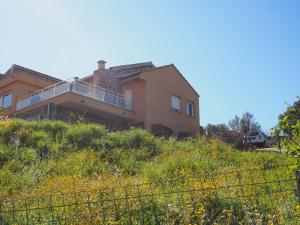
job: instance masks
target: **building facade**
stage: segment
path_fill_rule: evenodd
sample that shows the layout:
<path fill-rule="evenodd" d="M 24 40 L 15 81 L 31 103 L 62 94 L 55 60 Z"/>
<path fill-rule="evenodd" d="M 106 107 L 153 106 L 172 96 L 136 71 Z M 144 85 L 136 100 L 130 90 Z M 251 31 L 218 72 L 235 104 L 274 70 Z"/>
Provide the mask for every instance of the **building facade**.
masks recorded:
<path fill-rule="evenodd" d="M 159 67 L 154 66 L 152 62 L 139 63 L 105 68 L 105 61 L 99 60 L 97 69 L 91 75 L 80 78 L 76 77 L 67 80 L 63 80 L 17 65 L 12 65 L 6 73 L 0 75 L 0 105 L 4 110 L 2 114 L 12 117 L 22 118 L 28 120 L 40 120 L 45 119 L 71 122 L 83 117 L 87 122 L 101 123 L 111 130 L 127 129 L 131 127 L 140 127 L 158 136 L 174 136 L 181 137 L 199 135 L 199 96 L 193 88 L 173 64 Z"/>

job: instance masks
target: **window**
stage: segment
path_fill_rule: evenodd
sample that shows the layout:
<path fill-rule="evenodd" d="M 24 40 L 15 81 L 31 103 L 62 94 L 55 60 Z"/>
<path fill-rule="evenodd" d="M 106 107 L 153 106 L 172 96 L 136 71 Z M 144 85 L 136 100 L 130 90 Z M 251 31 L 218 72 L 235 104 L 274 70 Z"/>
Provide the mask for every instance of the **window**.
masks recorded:
<path fill-rule="evenodd" d="M 7 108 L 11 106 L 12 104 L 12 93 L 7 93 L 9 94 L 6 94 L 0 97 L 0 106 L 4 108 Z"/>
<path fill-rule="evenodd" d="M 176 96 L 172 95 L 171 101 L 172 109 L 175 111 L 180 111 L 180 98 Z"/>
<path fill-rule="evenodd" d="M 187 101 L 186 110 L 187 115 L 190 116 L 194 116 L 194 103 L 193 103 L 189 101 Z"/>

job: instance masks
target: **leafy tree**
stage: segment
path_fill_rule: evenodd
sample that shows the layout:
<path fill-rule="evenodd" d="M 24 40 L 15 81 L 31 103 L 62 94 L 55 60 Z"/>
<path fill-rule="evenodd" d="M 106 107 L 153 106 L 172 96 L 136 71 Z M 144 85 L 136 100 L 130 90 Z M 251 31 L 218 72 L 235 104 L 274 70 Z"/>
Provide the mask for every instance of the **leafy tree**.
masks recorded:
<path fill-rule="evenodd" d="M 228 126 L 231 130 L 239 132 L 240 130 L 240 117 L 236 115 L 235 116 L 232 120 L 229 120 L 228 125 Z"/>
<path fill-rule="evenodd" d="M 205 129 L 206 129 L 207 134 L 208 136 L 217 135 L 219 134 L 220 129 L 227 129 L 229 128 L 225 125 L 227 124 L 218 124 L 216 125 L 212 124 L 208 124 Z"/>
<path fill-rule="evenodd" d="M 279 116 L 279 120 L 281 121 L 285 120 L 285 125 L 282 124 L 284 123 L 280 123 L 280 127 L 284 132 L 290 136 L 292 135 L 292 126 L 296 125 L 296 124 L 300 119 L 300 96 L 297 96 L 297 100 L 292 104 L 294 105 L 289 105 L 287 109 L 284 113 Z M 288 124 L 288 126 L 284 126 L 287 124 Z"/>
<path fill-rule="evenodd" d="M 300 97 L 298 96 L 297 98 L 298 100 L 294 102 L 293 106 L 289 106 L 286 111 L 286 112 L 279 116 L 279 123 L 281 130 L 285 133 L 284 146 L 289 152 L 291 154 L 296 157 L 300 157 Z"/>
<path fill-rule="evenodd" d="M 247 134 L 253 132 L 262 130 L 261 129 L 261 125 L 257 122 L 255 120 L 254 116 L 250 112 L 246 112 L 242 115 L 241 119 L 239 116 L 235 115 L 235 117 L 231 120 L 229 120 L 228 125 L 229 128 L 234 131 L 239 132 L 243 134 Z"/>
<path fill-rule="evenodd" d="M 260 131 L 261 129 L 261 125 L 257 122 L 256 122 L 254 117 L 252 113 L 246 112 L 246 114 L 245 112 L 240 120 L 240 132 L 244 134 L 247 134 L 253 132 Z"/>

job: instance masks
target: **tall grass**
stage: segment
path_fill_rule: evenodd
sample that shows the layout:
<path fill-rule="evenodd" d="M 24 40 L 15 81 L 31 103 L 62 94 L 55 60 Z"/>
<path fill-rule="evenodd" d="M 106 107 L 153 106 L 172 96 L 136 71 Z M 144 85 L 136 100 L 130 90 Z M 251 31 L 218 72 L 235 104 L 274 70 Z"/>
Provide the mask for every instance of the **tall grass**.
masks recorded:
<path fill-rule="evenodd" d="M 205 185 L 214 185 L 210 182 L 214 180 L 219 186 L 224 186 L 228 180 L 234 184 L 238 182 L 250 183 L 255 181 L 260 182 L 266 174 L 273 180 L 278 176 L 289 179 L 294 170 L 282 172 L 278 171 L 279 174 L 267 173 L 279 165 L 284 165 L 296 164 L 296 160 L 283 154 L 277 154 L 245 152 L 237 151 L 230 146 L 219 141 L 202 137 L 182 141 L 178 141 L 172 138 L 168 139 L 156 138 L 143 130 L 137 129 L 121 132 L 108 132 L 103 126 L 92 124 L 77 124 L 71 125 L 56 121 L 28 122 L 21 120 L 14 119 L 0 122 L 0 199 L 37 197 L 41 197 L 45 195 L 97 190 L 105 188 L 148 182 L 156 184 L 154 191 L 160 192 L 178 188 L 182 181 L 203 178 L 207 179 Z M 207 195 L 195 196 L 202 202 L 199 206 L 210 217 L 208 221 L 217 221 L 221 224 L 236 224 L 240 221 L 246 221 L 246 217 L 255 217 L 255 209 L 267 222 L 266 215 L 270 214 L 275 217 L 269 221 L 276 223 L 282 219 L 276 216 L 281 207 L 280 201 L 275 207 L 272 199 L 265 198 L 260 206 L 248 205 L 248 211 L 242 206 L 243 202 L 231 199 L 214 198 L 216 193 L 207 192 Z M 255 176 L 251 175 L 244 176 L 242 181 L 229 177 L 225 178 L 221 176 L 213 179 L 209 174 L 221 174 L 230 171 L 246 171 L 254 168 L 258 168 Z M 247 186 L 243 192 L 257 194 L 264 193 L 264 187 L 259 187 L 254 190 Z M 165 211 L 157 199 L 156 205 L 163 221 Z M 169 180 L 176 180 L 181 181 L 167 186 L 163 183 Z M 220 191 L 219 196 L 227 193 Z M 145 188 L 144 192 L 151 191 Z M 169 197 L 171 202 L 173 197 Z M 233 219 L 229 222 L 229 217 Z"/>

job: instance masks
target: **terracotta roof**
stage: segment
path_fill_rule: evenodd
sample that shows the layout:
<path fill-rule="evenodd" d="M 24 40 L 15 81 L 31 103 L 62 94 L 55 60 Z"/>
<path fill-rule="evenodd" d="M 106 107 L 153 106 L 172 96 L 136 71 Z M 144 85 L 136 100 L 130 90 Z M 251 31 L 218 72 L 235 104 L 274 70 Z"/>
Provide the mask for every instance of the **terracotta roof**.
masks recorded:
<path fill-rule="evenodd" d="M 123 80 L 129 78 L 131 78 L 136 75 L 143 71 L 151 69 L 156 68 L 152 62 L 145 62 L 141 63 L 131 64 L 117 66 L 111 67 L 105 70 L 108 70 L 114 73 L 114 76 L 122 81 Z M 99 70 L 97 70 L 91 75 L 89 75 L 82 78 L 82 80 L 85 80 L 93 76 Z"/>
<path fill-rule="evenodd" d="M 142 72 L 143 71 L 138 71 L 136 72 L 129 73 L 123 74 L 117 74 L 116 77 L 122 81 L 127 79 L 130 78 L 137 76 L 138 74 Z M 146 70 L 142 70 L 144 71 Z"/>
<path fill-rule="evenodd" d="M 44 74 L 28 68 L 23 67 L 19 65 L 13 64 L 10 68 L 4 75 L 0 77 L 0 79 L 4 78 L 4 77 L 9 75 L 17 71 L 18 70 L 30 73 L 31 74 L 38 76 L 38 77 L 46 79 L 51 81 L 58 82 L 62 81 L 62 80 L 55 77 Z"/>
<path fill-rule="evenodd" d="M 174 67 L 175 69 L 179 74 L 191 88 L 198 96 L 200 96 L 197 92 L 176 67 L 174 64 L 164 65 L 165 66 L 156 67 L 151 61 L 149 62 L 139 63 L 133 64 L 123 65 L 111 67 L 107 69 L 115 73 L 114 75 L 122 82 L 126 82 L 139 78 L 139 75 L 144 72 L 155 70 L 157 70 L 168 67 Z M 82 78 L 82 80 L 88 79 L 88 78 L 93 76 L 95 73 L 93 74 Z M 95 72 L 98 71 L 97 69 Z"/>
<path fill-rule="evenodd" d="M 121 75 L 123 76 L 127 74 L 132 75 L 130 74 L 135 73 L 143 71 L 149 69 L 155 68 L 154 64 L 151 62 L 146 62 L 142 63 L 138 63 L 134 64 L 122 65 L 108 68 L 111 70 L 117 73 L 117 77 L 119 75 Z"/>

